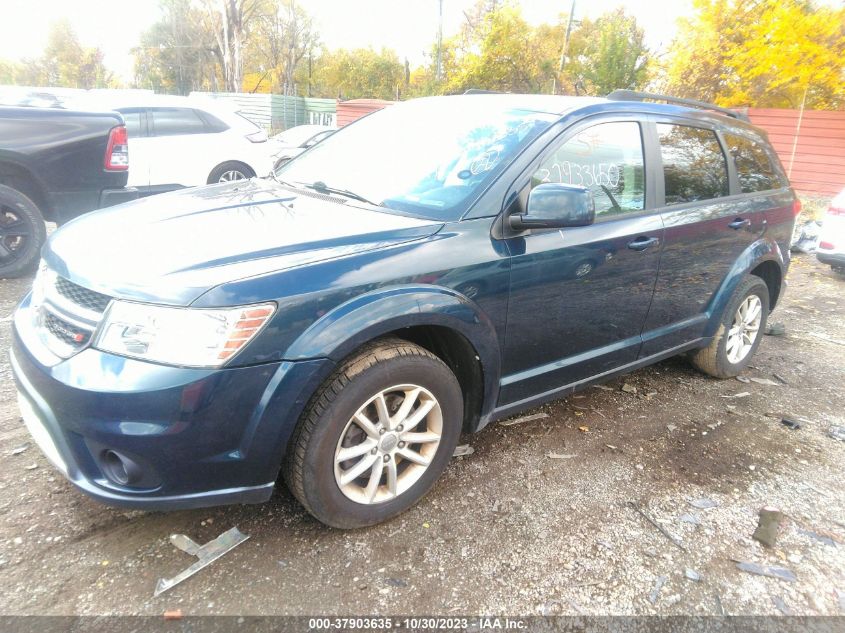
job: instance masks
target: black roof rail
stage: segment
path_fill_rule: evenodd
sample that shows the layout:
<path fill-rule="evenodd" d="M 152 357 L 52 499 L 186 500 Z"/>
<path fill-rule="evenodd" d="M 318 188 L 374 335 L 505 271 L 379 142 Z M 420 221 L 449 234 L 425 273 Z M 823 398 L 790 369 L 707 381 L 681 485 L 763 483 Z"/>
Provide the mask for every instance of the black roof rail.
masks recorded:
<path fill-rule="evenodd" d="M 746 114 L 705 102 L 695 100 L 644 92 L 622 89 L 617 89 L 607 95 L 606 99 L 617 101 L 642 101 L 646 99 L 661 101 L 696 108 L 715 111 L 738 120 L 749 122 L 749 118 Z"/>

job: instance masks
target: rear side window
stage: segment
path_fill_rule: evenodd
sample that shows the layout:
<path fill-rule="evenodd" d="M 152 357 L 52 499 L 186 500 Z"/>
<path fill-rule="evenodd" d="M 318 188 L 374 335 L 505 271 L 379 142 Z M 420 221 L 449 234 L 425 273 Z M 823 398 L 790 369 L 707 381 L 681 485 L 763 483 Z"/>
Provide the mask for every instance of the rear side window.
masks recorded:
<path fill-rule="evenodd" d="M 121 114 L 124 120 L 127 133 L 130 138 L 136 138 L 142 136 L 141 129 L 141 112 L 137 111 L 121 111 Z"/>
<path fill-rule="evenodd" d="M 638 123 L 632 121 L 603 123 L 584 129 L 558 146 L 542 162 L 532 179 L 532 186 L 547 182 L 579 186 L 589 188 L 594 197 L 596 216 L 608 216 L 641 211 L 645 209 L 645 188 L 643 147 L 640 127 Z"/>
<path fill-rule="evenodd" d="M 193 109 L 185 108 L 155 108 L 150 110 L 152 118 L 154 133 L 155 136 L 162 136 L 206 133 L 206 124 Z"/>
<path fill-rule="evenodd" d="M 785 181 L 775 168 L 769 155 L 761 144 L 748 138 L 730 134 L 726 134 L 725 139 L 736 166 L 738 180 L 742 193 L 759 192 L 779 188 L 786 185 Z"/>
<path fill-rule="evenodd" d="M 658 123 L 657 128 L 660 144 L 664 175 L 665 205 L 673 205 L 706 200 L 728 195 L 729 191 L 727 164 L 716 134 L 711 130 L 682 125 L 666 124 Z"/>

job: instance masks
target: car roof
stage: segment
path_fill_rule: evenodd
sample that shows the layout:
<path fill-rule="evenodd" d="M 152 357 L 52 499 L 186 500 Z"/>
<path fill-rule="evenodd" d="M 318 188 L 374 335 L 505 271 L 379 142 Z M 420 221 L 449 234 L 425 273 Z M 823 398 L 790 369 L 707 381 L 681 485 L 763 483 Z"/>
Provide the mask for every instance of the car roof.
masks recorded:
<path fill-rule="evenodd" d="M 445 97 L 425 97 L 414 101 L 424 101 L 430 99 L 449 99 L 455 102 L 456 107 L 460 106 L 483 103 L 485 106 L 507 108 L 558 115 L 562 117 L 574 113 L 593 114 L 624 112 L 682 117 L 699 121 L 708 125 L 737 130 L 749 130 L 767 139 L 765 131 L 745 121 L 711 110 L 667 103 L 659 103 L 642 101 L 609 99 L 600 97 L 530 94 L 486 93 L 479 92 Z"/>

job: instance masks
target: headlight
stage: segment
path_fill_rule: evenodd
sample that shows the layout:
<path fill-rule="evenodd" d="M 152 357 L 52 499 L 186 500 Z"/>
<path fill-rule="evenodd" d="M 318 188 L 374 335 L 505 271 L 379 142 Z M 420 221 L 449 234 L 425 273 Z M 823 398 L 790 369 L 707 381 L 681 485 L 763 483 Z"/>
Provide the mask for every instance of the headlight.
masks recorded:
<path fill-rule="evenodd" d="M 93 346 L 100 350 L 165 364 L 198 367 L 216 367 L 222 365 L 255 337 L 275 312 L 275 304 L 263 304 L 221 309 L 176 308 L 118 301 L 113 301 L 106 313 Z"/>
<path fill-rule="evenodd" d="M 46 293 L 48 289 L 54 286 L 56 281 L 56 273 L 47 267 L 45 262 L 41 260 L 33 282 L 30 304 L 33 310 L 37 310 L 43 301 Z"/>

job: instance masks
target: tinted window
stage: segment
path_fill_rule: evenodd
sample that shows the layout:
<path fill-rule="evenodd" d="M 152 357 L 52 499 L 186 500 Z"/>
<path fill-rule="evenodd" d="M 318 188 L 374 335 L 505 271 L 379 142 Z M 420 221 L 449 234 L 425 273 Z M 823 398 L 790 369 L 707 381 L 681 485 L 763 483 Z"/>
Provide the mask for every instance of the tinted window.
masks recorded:
<path fill-rule="evenodd" d="M 715 133 L 711 130 L 687 126 L 666 124 L 656 124 L 661 146 L 665 187 L 665 204 L 669 205 L 706 200 L 728 195 L 729 190 L 726 160 Z"/>
<path fill-rule="evenodd" d="M 156 108 L 150 110 L 153 122 L 153 128 L 156 136 L 192 134 L 202 133 L 206 132 L 204 123 L 194 110 L 186 108 Z"/>
<path fill-rule="evenodd" d="M 641 130 L 637 122 L 611 122 L 593 126 L 578 133 L 566 141 L 544 159 L 532 180 L 532 185 L 549 182 L 587 187 L 593 193 L 597 215 L 611 215 L 644 210 L 645 201 L 644 164 Z"/>
<path fill-rule="evenodd" d="M 120 112 L 125 122 L 125 126 L 129 137 L 139 137 L 142 135 L 141 130 L 141 113 L 136 111 L 132 111 L 128 112 Z"/>
<path fill-rule="evenodd" d="M 758 143 L 748 138 L 727 134 L 725 139 L 735 162 L 739 184 L 743 193 L 763 191 L 778 188 L 786 184 L 775 169 L 769 156 L 763 147 Z"/>

